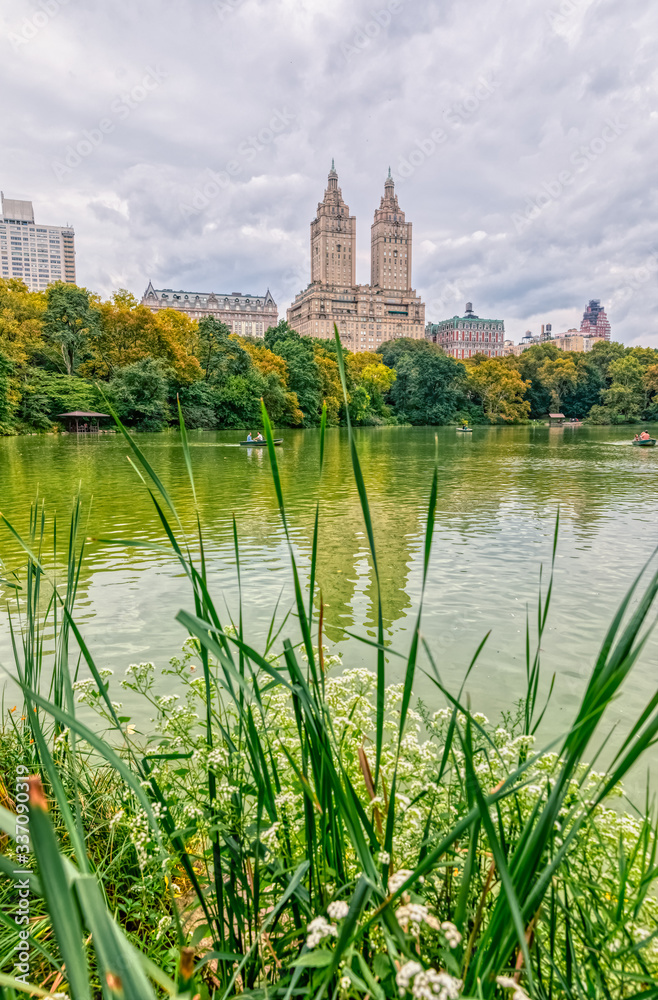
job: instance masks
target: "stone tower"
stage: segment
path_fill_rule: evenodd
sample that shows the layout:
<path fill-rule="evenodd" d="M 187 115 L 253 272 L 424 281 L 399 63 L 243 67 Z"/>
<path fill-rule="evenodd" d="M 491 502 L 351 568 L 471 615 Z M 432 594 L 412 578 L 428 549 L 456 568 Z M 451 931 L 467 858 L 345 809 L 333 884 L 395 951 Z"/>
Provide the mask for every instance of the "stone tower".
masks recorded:
<path fill-rule="evenodd" d="M 346 288 L 355 285 L 356 228 L 356 218 L 349 215 L 349 208 L 344 202 L 341 190 L 338 186 L 338 176 L 332 159 L 332 166 L 328 176 L 328 184 L 323 201 L 319 203 L 316 217 L 311 223 L 311 281 L 337 287 Z"/>
<path fill-rule="evenodd" d="M 342 342 L 350 351 L 373 351 L 384 342 L 400 337 L 422 339 L 425 334 L 425 307 L 417 293 L 411 288 L 411 252 L 412 228 L 399 208 L 390 169 L 380 207 L 375 213 L 372 235 L 371 284 L 356 283 L 356 221 L 342 197 L 333 160 L 324 200 L 318 204 L 317 214 L 311 225 L 311 282 L 294 299 L 287 312 L 288 323 L 301 335 L 327 339 L 333 338 L 336 326 Z"/>
<path fill-rule="evenodd" d="M 400 210 L 390 169 L 384 187 L 384 195 L 381 199 L 380 206 L 375 212 L 373 224 L 371 228 L 371 286 L 380 288 L 406 292 L 411 290 L 412 230 L 412 223 L 405 223 L 405 214 Z"/>

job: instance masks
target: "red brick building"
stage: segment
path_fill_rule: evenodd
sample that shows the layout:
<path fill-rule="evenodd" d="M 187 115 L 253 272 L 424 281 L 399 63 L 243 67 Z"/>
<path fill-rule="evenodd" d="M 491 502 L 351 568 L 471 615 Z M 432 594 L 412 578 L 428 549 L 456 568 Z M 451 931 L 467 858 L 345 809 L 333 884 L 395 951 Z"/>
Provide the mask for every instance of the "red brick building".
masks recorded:
<path fill-rule="evenodd" d="M 600 300 L 590 300 L 582 319 L 580 333 L 584 336 L 603 338 L 609 341 L 611 338 L 611 329 L 609 321 L 603 308 L 600 304 Z"/>

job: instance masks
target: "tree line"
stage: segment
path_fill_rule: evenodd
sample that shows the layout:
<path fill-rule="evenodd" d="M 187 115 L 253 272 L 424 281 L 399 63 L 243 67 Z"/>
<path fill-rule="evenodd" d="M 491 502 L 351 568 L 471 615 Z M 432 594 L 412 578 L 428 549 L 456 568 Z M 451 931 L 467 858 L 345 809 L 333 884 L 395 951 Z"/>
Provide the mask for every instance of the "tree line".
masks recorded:
<path fill-rule="evenodd" d="M 105 302 L 84 288 L 59 282 L 42 292 L 30 292 L 19 279 L 0 280 L 0 433 L 45 431 L 58 427 L 58 414 L 77 410 L 106 412 L 108 399 L 126 425 L 148 431 L 158 431 L 177 421 L 177 397 L 189 428 L 245 428 L 259 425 L 262 398 L 275 425 L 304 428 L 318 424 L 325 405 L 330 425 L 346 421 L 346 404 L 352 421 L 360 425 L 394 423 L 443 424 L 465 420 L 475 423 L 516 423 L 539 418 L 552 410 L 600 424 L 658 419 L 658 350 L 599 343 L 587 354 L 560 351 L 550 343 L 533 346 L 518 357 L 454 359 L 428 341 L 399 339 L 385 343 L 374 352 L 344 352 L 349 402 L 344 402 L 334 341 L 301 336 L 284 321 L 266 331 L 264 338 L 240 337 L 213 316 L 197 322 L 175 310 L 151 311 L 122 289 Z"/>

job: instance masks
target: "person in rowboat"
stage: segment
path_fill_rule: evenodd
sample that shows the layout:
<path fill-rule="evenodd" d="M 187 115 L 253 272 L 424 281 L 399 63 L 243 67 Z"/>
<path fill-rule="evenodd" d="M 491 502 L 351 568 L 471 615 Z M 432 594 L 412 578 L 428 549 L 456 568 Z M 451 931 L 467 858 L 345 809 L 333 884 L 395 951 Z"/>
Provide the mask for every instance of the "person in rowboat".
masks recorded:
<path fill-rule="evenodd" d="M 251 432 L 248 432 L 248 434 L 246 439 L 249 443 L 250 442 L 253 440 L 252 437 Z"/>
<path fill-rule="evenodd" d="M 255 440 L 259 442 L 263 441 L 264 440 L 262 434 L 259 432 L 256 437 Z"/>
<path fill-rule="evenodd" d="M 636 433 L 634 437 L 634 442 L 640 441 L 639 440 L 639 435 Z"/>
<path fill-rule="evenodd" d="M 645 440 L 650 440 L 650 435 L 649 433 L 646 429 L 641 432 L 639 439 L 640 440 L 644 441 Z"/>

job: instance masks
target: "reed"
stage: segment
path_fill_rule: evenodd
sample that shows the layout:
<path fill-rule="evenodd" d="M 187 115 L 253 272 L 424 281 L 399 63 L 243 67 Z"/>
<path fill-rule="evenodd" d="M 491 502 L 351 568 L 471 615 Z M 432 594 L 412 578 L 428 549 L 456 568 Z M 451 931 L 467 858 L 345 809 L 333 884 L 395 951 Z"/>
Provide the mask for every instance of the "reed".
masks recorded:
<path fill-rule="evenodd" d="M 52 985 L 76 999 L 97 996 L 144 1000 L 149 997 L 311 996 L 321 998 L 468 997 L 560 998 L 657 996 L 656 821 L 649 803 L 633 818 L 609 807 L 625 776 L 655 742 L 658 731 L 658 692 L 652 697 L 601 775 L 588 764 L 604 734 L 606 712 L 636 664 L 649 632 L 658 574 L 631 586 L 609 628 L 572 724 L 558 744 L 539 750 L 535 742 L 541 720 L 539 647 L 550 607 L 552 580 L 538 602 L 535 654 L 528 626 L 525 698 L 501 725 L 492 724 L 447 688 L 421 633 L 422 599 L 409 651 L 404 655 L 385 646 L 377 556 L 366 488 L 348 416 L 350 450 L 378 594 L 378 630 L 370 645 L 376 669 L 332 675 L 322 633 L 322 598 L 316 586 L 319 516 L 317 500 L 308 589 L 304 589 L 290 535 L 271 424 L 262 408 L 274 489 L 289 550 L 294 593 L 293 618 L 274 610 L 264 649 L 252 647 L 242 616 L 226 619 L 209 589 L 201 522 L 189 538 L 170 495 L 132 437 L 116 420 L 190 587 L 191 607 L 176 616 L 189 635 L 183 654 L 170 664 L 181 698 L 157 695 L 151 664 L 131 666 L 122 684 L 153 705 L 157 731 L 145 741 L 114 708 L 110 679 L 100 671 L 75 621 L 74 599 L 82 554 L 79 499 L 71 519 L 67 578 L 61 582 L 48 573 L 43 556 L 44 513 L 35 514 L 29 538 L 20 540 L 28 559 L 27 588 L 18 595 L 25 616 L 15 627 L 16 679 L 23 691 L 25 720 L 11 736 L 35 776 L 25 783 L 35 868 L 29 884 L 40 909 L 29 934 L 41 979 L 30 988 Z M 144 906 L 153 906 L 150 938 L 128 927 L 105 848 L 114 830 L 122 830 L 121 863 L 152 889 Z M 6 799 L 0 810 L 0 826 L 6 837 L 0 867 L 10 894 L 20 836 L 5 764 Z M 116 800 L 103 830 L 90 819 L 94 772 L 102 773 Z M 430 487 L 423 558 L 424 590 L 431 550 L 439 476 L 436 464 Z M 417 670 L 432 678 L 441 708 L 411 707 Z M 44 620 L 57 621 L 53 675 L 44 676 Z M 96 707 L 103 724 L 91 729 L 76 713 L 76 697 Z M 194 471 L 181 412 L 181 442 L 189 477 L 191 503 L 196 506 Z M 3 957 L 21 929 L 12 916 L 2 915 Z M 23 987 L 7 973 L 0 975 L 0 997 L 14 998 Z M 392 685 L 386 671 L 390 660 L 402 667 L 402 683 Z M 322 416 L 318 485 L 320 495 L 326 416 Z M 344 364 L 337 334 L 337 359 L 346 394 Z M 240 550 L 234 530 L 236 564 L 240 580 Z M 39 588 L 50 592 L 43 614 Z"/>

